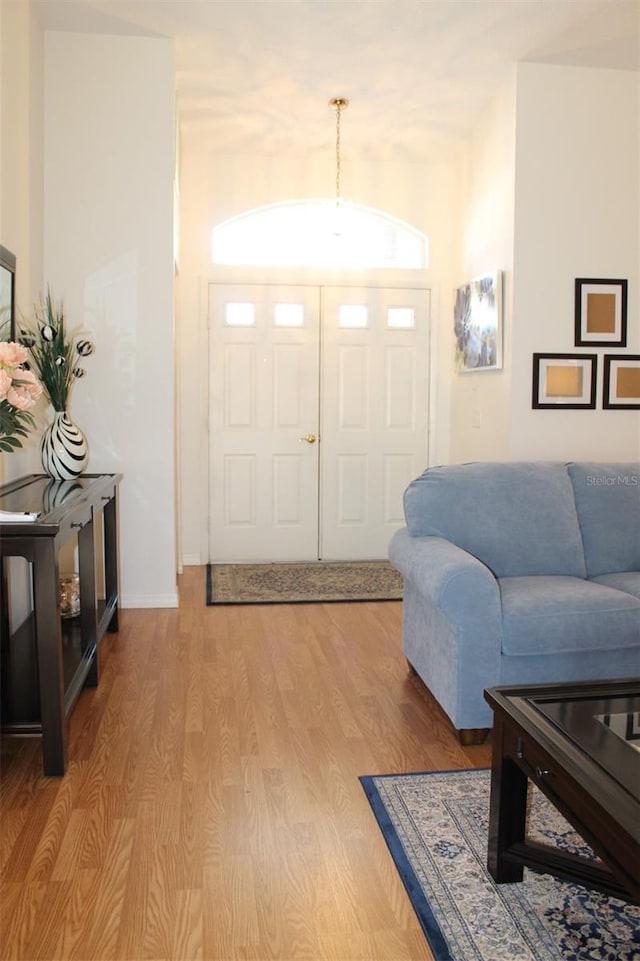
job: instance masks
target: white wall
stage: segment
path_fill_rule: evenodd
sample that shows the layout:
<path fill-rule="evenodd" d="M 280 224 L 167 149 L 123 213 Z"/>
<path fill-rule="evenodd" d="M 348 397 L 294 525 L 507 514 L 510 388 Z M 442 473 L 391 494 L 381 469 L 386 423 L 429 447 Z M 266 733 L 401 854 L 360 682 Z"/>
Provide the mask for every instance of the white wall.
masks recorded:
<path fill-rule="evenodd" d="M 16 313 L 28 312 L 41 287 L 43 252 L 43 33 L 30 3 L 0 3 L 0 242 L 16 256 Z M 30 573 L 26 560 L 17 557 L 8 559 L 11 620 L 13 625 L 21 623 L 30 611 Z M 40 431 L 35 429 L 18 452 L 0 454 L 0 483 L 41 469 L 38 449 Z M 32 412 L 40 424 L 44 423 L 44 404 L 40 404 Z"/>
<path fill-rule="evenodd" d="M 0 12 L 0 243 L 16 255 L 16 304 L 18 312 L 28 312 L 42 285 L 43 189 L 43 82 L 42 78 L 43 40 L 42 30 L 30 4 L 1 3 Z M 23 452 L 0 455 L 0 482 L 40 469 L 38 450 L 39 434 L 36 430 L 26 442 Z M 37 413 L 40 418 L 43 412 L 40 406 Z"/>
<path fill-rule="evenodd" d="M 69 329 L 85 326 L 92 334 L 97 352 L 83 364 L 88 375 L 74 385 L 70 413 L 88 437 L 90 453 L 88 472 L 122 472 L 120 492 L 121 602 L 124 607 L 177 606 L 175 539 L 173 312 L 173 237 L 174 89 L 172 48 L 168 40 L 51 32 L 45 34 L 44 239 L 44 281 L 64 301 Z"/>
<path fill-rule="evenodd" d="M 640 411 L 602 411 L 602 357 L 604 353 L 640 354 L 640 288 L 639 205 L 640 173 L 638 152 L 640 115 L 638 73 L 520 64 L 517 71 L 517 105 L 513 343 L 510 450 L 512 458 L 628 460 L 640 457 Z M 575 348 L 574 343 L 574 281 L 576 277 L 628 278 L 628 348 Z M 598 353 L 597 410 L 531 410 L 532 353 L 536 352 Z"/>
<path fill-rule="evenodd" d="M 335 186 L 335 155 L 333 149 L 301 156 L 235 156 L 213 153 L 194 136 L 183 138 L 181 146 L 180 218 L 181 222 L 179 284 L 181 414 L 181 501 L 183 562 L 190 565 L 207 562 L 208 481 L 207 388 L 208 379 L 206 309 L 207 281 L 232 279 L 238 282 L 264 282 L 265 271 L 214 269 L 211 264 L 211 229 L 230 217 L 263 204 L 298 198 L 332 196 Z M 430 237 L 431 267 L 412 280 L 432 289 L 432 355 L 431 388 L 437 415 L 431 426 L 430 450 L 433 461 L 444 462 L 449 457 L 449 393 L 453 366 L 450 316 L 452 311 L 453 265 L 456 222 L 457 171 L 454 167 L 370 162 L 345 150 L 342 158 L 341 190 L 348 199 L 383 210 L 412 224 Z M 411 280 L 406 273 L 392 277 L 390 272 L 379 272 L 368 281 L 382 285 Z M 347 272 L 337 282 L 348 284 L 362 280 Z M 284 282 L 294 282 L 309 275 L 290 273 Z M 328 131 L 333 118 L 327 117 Z"/>
<path fill-rule="evenodd" d="M 509 459 L 510 398 L 512 366 L 511 355 L 515 156 L 515 71 L 510 81 L 495 99 L 490 109 L 484 116 L 468 148 L 466 160 L 466 182 L 462 181 L 460 193 L 463 198 L 459 236 L 460 251 L 456 287 L 495 269 L 503 272 L 503 369 L 457 373 L 453 377 L 451 412 L 451 462 Z M 449 362 L 453 365 L 453 337 Z"/>

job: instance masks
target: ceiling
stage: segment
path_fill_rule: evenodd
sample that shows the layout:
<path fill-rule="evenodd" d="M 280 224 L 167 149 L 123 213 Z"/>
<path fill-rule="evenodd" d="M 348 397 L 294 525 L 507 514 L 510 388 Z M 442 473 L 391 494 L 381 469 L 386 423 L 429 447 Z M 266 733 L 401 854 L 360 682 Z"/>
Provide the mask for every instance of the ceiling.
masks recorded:
<path fill-rule="evenodd" d="M 630 70 L 640 70 L 640 0 L 365 0 L 68 0 L 35 0 L 34 6 L 45 29 L 173 38 L 175 45 L 176 84 L 181 128 L 185 137 L 199 136 L 209 148 L 232 152 L 301 153 L 328 148 L 333 142 L 336 116 L 327 105 L 330 97 L 347 97 L 351 104 L 342 117 L 342 144 L 345 158 L 351 149 L 365 150 L 371 159 L 434 162 L 450 159 L 477 124 L 494 94 L 518 61 Z"/>

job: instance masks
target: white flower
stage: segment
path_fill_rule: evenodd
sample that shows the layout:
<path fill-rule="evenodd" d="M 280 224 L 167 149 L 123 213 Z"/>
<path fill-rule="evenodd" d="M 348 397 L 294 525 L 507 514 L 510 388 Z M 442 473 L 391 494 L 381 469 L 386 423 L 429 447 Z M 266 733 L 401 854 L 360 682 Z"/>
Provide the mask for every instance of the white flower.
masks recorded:
<path fill-rule="evenodd" d="M 79 340 L 76 346 L 76 349 L 79 355 L 85 357 L 90 355 L 94 352 L 94 347 L 93 343 L 87 340 Z"/>

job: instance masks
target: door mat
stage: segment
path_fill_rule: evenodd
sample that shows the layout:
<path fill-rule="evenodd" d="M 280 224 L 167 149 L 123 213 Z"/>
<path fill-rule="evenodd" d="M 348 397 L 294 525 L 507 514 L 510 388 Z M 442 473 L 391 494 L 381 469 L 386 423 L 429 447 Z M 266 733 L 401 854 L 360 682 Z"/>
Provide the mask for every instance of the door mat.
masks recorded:
<path fill-rule="evenodd" d="M 305 563 L 247 564 L 207 564 L 206 592 L 208 605 L 225 604 L 249 604 L 402 600 L 402 575 L 387 561 L 331 562 L 317 561 Z"/>

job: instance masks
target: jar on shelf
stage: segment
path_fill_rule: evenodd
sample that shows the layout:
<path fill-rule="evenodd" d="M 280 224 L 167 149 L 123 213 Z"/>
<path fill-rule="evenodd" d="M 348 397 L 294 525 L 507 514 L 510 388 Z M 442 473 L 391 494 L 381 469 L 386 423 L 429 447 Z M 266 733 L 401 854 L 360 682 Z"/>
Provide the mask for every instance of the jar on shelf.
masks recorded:
<path fill-rule="evenodd" d="M 76 573 L 60 577 L 60 612 L 62 618 L 72 618 L 80 615 L 80 586 L 79 575 Z"/>

